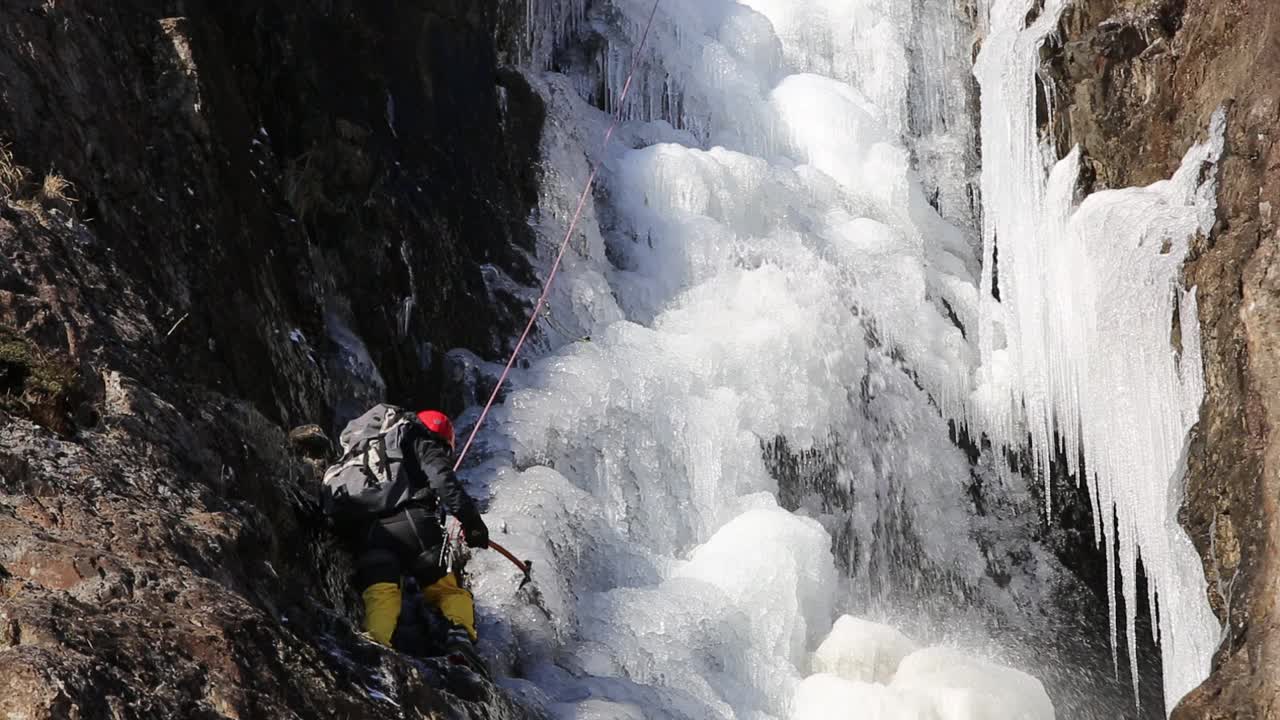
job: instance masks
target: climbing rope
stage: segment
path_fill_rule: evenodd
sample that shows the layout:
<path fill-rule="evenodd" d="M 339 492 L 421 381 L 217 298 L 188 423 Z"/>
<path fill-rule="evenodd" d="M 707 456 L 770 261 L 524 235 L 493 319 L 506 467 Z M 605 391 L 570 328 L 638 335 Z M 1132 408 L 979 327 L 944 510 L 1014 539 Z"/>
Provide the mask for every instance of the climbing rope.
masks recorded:
<path fill-rule="evenodd" d="M 581 194 L 574 214 L 552 265 L 540 296 L 534 307 L 530 318 L 513 351 L 501 375 L 460 453 L 454 467 L 455 472 L 460 468 L 480 429 L 492 408 L 520 353 L 546 303 L 560 265 L 580 220 L 599 173 L 600 163 L 596 161 Z M 630 91 L 641 53 L 644 48 L 661 0 L 655 0 L 639 42 L 633 53 L 631 66 L 618 100 L 618 104 L 611 123 L 604 136 L 603 147 L 607 148 L 612 137 L 621 123 L 626 100 Z"/>
<path fill-rule="evenodd" d="M 564 256 L 568 248 L 599 174 L 600 162 L 592 164 L 591 172 L 580 196 L 573 216 L 549 272 L 540 296 L 535 304 L 529 320 L 514 349 L 455 462 L 454 471 L 458 471 L 495 402 L 533 328 L 547 303 L 551 289 Z M 602 156 L 621 123 L 626 100 L 629 94 L 641 53 L 645 46 L 661 0 L 655 0 L 638 44 L 634 50 L 629 71 L 618 99 L 617 107 L 603 140 Z M 446 541 L 442 550 L 442 564 L 452 573 L 455 549 L 461 545 L 462 534 L 457 519 L 451 519 L 446 529 Z M 499 544 L 491 541 L 489 545 L 520 569 L 524 577 L 521 588 L 531 581 L 532 561 L 521 561 Z"/>

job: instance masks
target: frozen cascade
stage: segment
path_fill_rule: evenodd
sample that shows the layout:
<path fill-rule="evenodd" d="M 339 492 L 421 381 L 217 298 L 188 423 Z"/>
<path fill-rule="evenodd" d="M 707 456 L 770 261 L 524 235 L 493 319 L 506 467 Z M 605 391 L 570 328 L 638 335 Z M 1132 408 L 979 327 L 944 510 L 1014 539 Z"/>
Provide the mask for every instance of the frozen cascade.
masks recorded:
<path fill-rule="evenodd" d="M 1169 688 L 1195 681 L 1203 646 L 1186 628 L 1205 628 L 1190 600 L 1199 589 L 1168 514 L 1135 518 L 1132 510 L 1168 488 L 1199 399 L 1194 294 L 1173 292 L 1177 269 L 1213 195 L 1198 170 L 1219 148 L 1197 148 L 1178 178 L 1153 188 L 1102 193 L 1074 206 L 1075 157 L 1058 164 L 1050 183 L 1032 114 L 1033 55 L 1059 8 L 1050 0 L 1037 27 L 1023 29 L 1017 1 L 978 7 L 990 31 L 978 73 L 983 82 L 984 209 L 975 208 L 976 137 L 966 77 L 972 30 L 951 2 L 924 0 L 663 0 L 616 145 L 601 153 L 598 145 L 617 91 L 651 1 L 529 0 L 530 81 L 548 102 L 542 204 L 531 222 L 550 243 L 560 238 L 593 159 L 605 166 L 551 301 L 552 323 L 482 436 L 468 482 L 492 490 L 487 516 L 503 542 L 540 568 L 537 593 L 516 595 L 508 568 L 486 553 L 476 559 L 485 649 L 511 677 L 508 687 L 560 718 L 827 718 L 838 707 L 882 718 L 1052 718 L 1054 709 L 1037 679 L 989 660 L 999 649 L 917 649 L 897 631 L 835 616 L 851 610 L 911 624 L 919 595 L 984 602 L 1011 615 L 1041 602 L 1058 566 L 1033 548 L 1035 567 L 1004 588 L 988 578 L 992 552 L 976 539 L 989 531 L 968 497 L 971 463 L 952 441 L 948 419 L 961 420 L 1014 447 L 1029 427 L 1043 459 L 1055 427 L 1076 426 L 1101 507 L 1116 504 L 1122 519 L 1099 530 L 1120 539 L 1124 585 L 1132 582 L 1132 550 L 1139 546 L 1160 594 Z M 835 509 L 812 497 L 786 512 L 761 446 L 780 438 L 797 453 L 839 451 L 833 482 L 854 501 Z M 1117 330 L 1100 310 L 1119 304 L 1151 313 L 1135 320 L 1146 365 L 1085 366 L 1079 343 L 1107 342 Z M 1135 393 L 1169 392 L 1143 446 L 1126 404 L 1147 402 L 1151 394 L 1106 396 L 1102 382 L 1123 383 Z M 598 57 L 552 60 L 585 31 L 605 39 Z M 1168 319 L 1176 302 L 1185 324 L 1180 364 L 1168 348 Z M 999 237 L 1003 304 L 989 301 L 990 257 Z M 1119 226 L 1127 242 L 1112 248 L 1097 241 Z M 828 669 L 874 667 L 870 677 L 844 677 Z M 1003 477 L 1009 497 L 1026 497 L 1017 477 Z M 1149 262 L 1118 285 L 1107 274 Z M 832 557 L 833 536 L 847 539 L 847 557 Z M 956 640 L 911 632 L 917 643 Z"/>
<path fill-rule="evenodd" d="M 1136 578 L 1139 555 L 1149 579 L 1164 667 L 1165 705 L 1168 710 L 1207 676 L 1221 631 L 1207 599 L 1203 569 L 1195 548 L 1178 523 L 1188 433 L 1197 420 L 1204 391 L 1195 292 L 1181 287 L 1180 272 L 1192 238 L 1211 229 L 1216 214 L 1215 166 L 1223 150 L 1225 118 L 1216 114 L 1206 143 L 1190 150 L 1173 179 L 1148 187 L 1094 193 L 1077 204 L 1078 149 L 1054 164 L 1053 150 L 1037 138 L 1035 84 L 1040 48 L 1054 28 L 1067 0 L 1048 0 L 1032 25 L 1025 25 L 1033 0 L 994 0 L 989 6 L 990 33 L 974 69 L 982 87 L 983 195 L 985 202 L 983 288 L 991 288 L 994 251 L 999 250 L 999 302 L 984 291 L 979 329 L 980 375 L 974 404 L 979 425 L 997 441 L 1016 447 L 1030 433 L 1034 457 L 1046 480 L 1056 441 L 1064 449 L 1071 473 L 1078 476 L 1081 451 L 1094 504 L 1097 537 L 1107 551 L 1112 641 L 1116 639 L 1116 571 L 1120 572 L 1132 676 L 1137 680 L 1135 616 L 1138 599 Z M 1171 337 L 1173 319 L 1182 320 Z"/>

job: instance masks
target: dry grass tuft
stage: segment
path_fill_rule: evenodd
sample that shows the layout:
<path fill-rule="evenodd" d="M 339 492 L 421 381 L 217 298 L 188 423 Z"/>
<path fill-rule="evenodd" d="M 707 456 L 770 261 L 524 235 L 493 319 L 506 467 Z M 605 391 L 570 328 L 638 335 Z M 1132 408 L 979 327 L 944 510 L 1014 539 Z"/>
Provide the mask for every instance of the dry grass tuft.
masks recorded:
<path fill-rule="evenodd" d="M 7 146 L 0 144 L 0 200 L 12 198 L 18 195 L 27 178 L 27 170 L 15 164 L 13 155 Z"/>
<path fill-rule="evenodd" d="M 69 411 L 80 398 L 79 373 L 67 358 L 43 351 L 29 340 L 14 332 L 0 327 L 0 410 L 29 418 L 34 422 L 64 435 L 74 430 Z"/>
<path fill-rule="evenodd" d="M 41 202 L 51 202 L 72 203 L 76 201 L 71 192 L 73 188 L 72 184 L 56 172 L 51 172 L 45 176 L 39 192 Z"/>
<path fill-rule="evenodd" d="M 38 216 L 44 216 L 44 209 L 51 206 L 71 213 L 70 206 L 78 201 L 73 194 L 74 187 L 70 181 L 56 171 L 49 171 L 39 183 L 32 182 L 30 170 L 18 164 L 9 146 L 0 141 L 0 201 L 6 202 L 11 206 Z"/>

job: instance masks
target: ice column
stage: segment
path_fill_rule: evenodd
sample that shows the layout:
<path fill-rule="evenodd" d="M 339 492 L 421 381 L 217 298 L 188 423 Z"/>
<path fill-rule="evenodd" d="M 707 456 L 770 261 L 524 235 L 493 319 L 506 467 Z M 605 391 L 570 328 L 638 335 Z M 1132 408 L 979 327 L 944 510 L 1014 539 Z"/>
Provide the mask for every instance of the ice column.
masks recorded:
<path fill-rule="evenodd" d="M 1100 539 L 1107 550 L 1113 641 L 1115 636 L 1115 572 L 1118 567 L 1126 605 L 1130 658 L 1135 650 L 1136 565 L 1140 556 L 1154 591 L 1168 709 L 1206 676 L 1220 630 L 1207 603 L 1202 566 L 1178 519 L 1188 434 L 1197 419 L 1203 388 L 1195 293 L 1181 286 L 1180 272 L 1192 238 L 1211 229 L 1216 211 L 1214 167 L 1223 149 L 1224 117 L 1215 115 L 1208 142 L 1190 150 L 1174 178 L 1151 186 L 1095 193 L 1076 205 L 1079 150 L 1049 167 L 1054 150 L 1037 138 L 1035 81 L 1041 45 L 1055 28 L 1065 0 L 1049 0 L 1029 27 L 1026 22 L 1031 0 L 994 0 L 989 7 L 990 32 L 975 69 L 982 88 L 984 251 L 979 334 L 981 365 L 974 407 L 987 432 L 1007 446 L 1019 446 L 1029 433 L 1037 465 L 1046 479 L 1056 440 L 1062 443 L 1074 471 L 1079 447 L 1094 501 Z M 999 301 L 990 294 L 997 248 Z M 1170 334 L 1173 318 L 1180 318 L 1179 348 Z"/>

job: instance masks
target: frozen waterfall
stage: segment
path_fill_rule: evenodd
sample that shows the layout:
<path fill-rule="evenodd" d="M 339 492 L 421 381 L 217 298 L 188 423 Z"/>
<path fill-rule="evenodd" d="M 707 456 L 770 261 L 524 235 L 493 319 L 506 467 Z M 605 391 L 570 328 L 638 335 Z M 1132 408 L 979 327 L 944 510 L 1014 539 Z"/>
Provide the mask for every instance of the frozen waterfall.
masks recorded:
<path fill-rule="evenodd" d="M 600 140 L 652 1 L 529 0 L 528 78 L 547 102 L 542 203 L 532 222 L 549 245 L 560 238 L 593 162 L 602 163 L 601 181 L 572 245 L 532 362 L 517 371 L 464 476 L 491 495 L 487 518 L 499 539 L 538 567 L 537 593 L 521 595 L 500 559 L 476 558 L 484 648 L 510 676 L 508 687 L 561 718 L 1052 718 L 1055 712 L 1041 683 L 1001 652 L 999 635 L 959 628 L 970 604 L 1012 617 L 1038 605 L 1062 568 L 1033 546 L 1013 582 L 992 581 L 993 557 L 1023 542 L 975 512 L 968 488 L 976 475 L 999 489 L 1013 516 L 1035 518 L 1030 490 L 1001 460 L 998 445 L 1019 448 L 1028 435 L 1041 468 L 1058 442 L 1082 449 L 1104 543 L 1119 547 L 1120 591 L 1132 599 L 1139 552 L 1157 593 L 1169 706 L 1205 675 L 1216 632 L 1195 553 L 1176 523 L 1181 452 L 1202 395 L 1194 294 L 1177 286 L 1189 239 L 1213 220 L 1212 173 L 1222 135 L 1191 151 L 1179 176 L 1157 186 L 1075 198 L 1076 154 L 1056 162 L 1034 126 L 1037 49 L 1054 27 L 1062 3 L 1051 0 L 1028 28 L 1029 0 L 836 0 L 662 0 L 618 138 L 602 150 Z M 975 464 L 956 443 L 958 428 L 997 444 Z M 821 465 L 820 480 L 783 477 L 779 465 Z M 992 255 L 999 246 L 1001 300 L 992 299 Z M 1168 338 L 1175 307 L 1183 323 L 1178 353 Z M 969 59 L 976 36 L 986 37 L 976 69 Z M 599 39 L 590 54 L 574 44 L 586 34 Z M 1135 636 L 1131 601 L 1126 638 Z M 494 370 L 472 359 L 479 377 Z"/>

